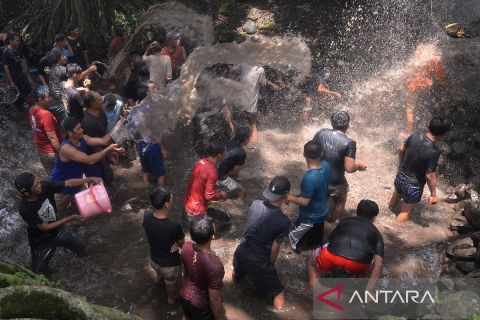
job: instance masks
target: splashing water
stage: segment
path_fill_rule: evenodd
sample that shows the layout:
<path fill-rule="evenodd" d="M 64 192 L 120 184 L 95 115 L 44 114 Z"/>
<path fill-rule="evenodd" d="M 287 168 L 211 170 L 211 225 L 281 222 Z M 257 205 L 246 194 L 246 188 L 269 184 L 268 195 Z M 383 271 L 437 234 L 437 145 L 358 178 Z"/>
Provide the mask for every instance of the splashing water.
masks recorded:
<path fill-rule="evenodd" d="M 195 113 L 205 96 L 200 97 L 196 93 L 195 86 L 199 78 L 207 67 L 217 64 L 229 64 L 238 65 L 244 63 L 250 65 L 267 65 L 283 72 L 296 71 L 295 78 L 297 82 L 310 73 L 311 65 L 311 51 L 301 38 L 294 38 L 272 39 L 264 38 L 259 40 L 248 40 L 240 44 L 234 43 L 225 43 L 196 48 L 182 67 L 180 79 L 168 84 L 167 89 L 153 93 L 149 93 L 149 97 L 136 107 L 130 118 L 131 128 L 146 136 L 152 135 L 160 139 L 168 129 L 174 127 L 178 118 L 186 115 L 190 117 Z M 211 78 L 207 76 L 202 78 L 202 83 L 208 97 L 221 96 L 232 102 L 241 109 L 249 106 L 245 102 L 249 97 L 248 92 L 253 89 L 235 80 L 223 78 Z M 119 128 L 113 132 L 114 139 L 119 136 L 127 137 L 129 133 L 118 133 L 126 127 Z"/>

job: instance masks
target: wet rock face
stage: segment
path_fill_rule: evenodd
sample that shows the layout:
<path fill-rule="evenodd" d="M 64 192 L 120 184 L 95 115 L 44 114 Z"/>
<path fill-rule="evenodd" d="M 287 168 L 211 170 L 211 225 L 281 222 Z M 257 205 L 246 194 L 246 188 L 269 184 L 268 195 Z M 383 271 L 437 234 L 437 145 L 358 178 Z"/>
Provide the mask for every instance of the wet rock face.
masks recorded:
<path fill-rule="evenodd" d="M 449 203 L 458 203 L 464 200 L 466 200 L 470 199 L 476 202 L 478 202 L 478 194 L 474 189 L 472 185 L 468 184 L 463 184 L 463 183 L 456 186 L 454 191 L 447 197 L 446 202 Z M 463 208 L 464 204 L 462 207 Z"/>
<path fill-rule="evenodd" d="M 449 258 L 472 258 L 472 262 L 476 253 L 476 249 L 473 244 L 473 240 L 469 237 L 465 237 L 467 238 L 459 239 L 455 241 L 447 247 L 447 249 L 446 253 Z M 471 252 L 474 251 L 473 253 Z"/>
<path fill-rule="evenodd" d="M 465 202 L 464 214 L 467 219 L 474 228 L 479 229 L 480 229 L 480 204 L 472 200 L 469 200 Z"/>
<path fill-rule="evenodd" d="M 457 269 L 458 269 L 465 274 L 468 274 L 472 272 L 476 269 L 477 266 L 476 262 L 472 261 L 456 261 L 455 266 L 456 264 Z"/>

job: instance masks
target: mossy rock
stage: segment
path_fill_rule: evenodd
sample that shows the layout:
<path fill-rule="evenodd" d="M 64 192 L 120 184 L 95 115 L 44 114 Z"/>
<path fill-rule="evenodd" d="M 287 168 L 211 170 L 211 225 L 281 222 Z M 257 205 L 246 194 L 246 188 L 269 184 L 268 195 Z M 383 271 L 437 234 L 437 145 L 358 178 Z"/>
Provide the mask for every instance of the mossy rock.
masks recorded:
<path fill-rule="evenodd" d="M 94 320 L 140 320 L 141 318 L 131 315 L 126 314 L 118 310 L 91 304 L 84 299 L 65 291 L 44 286 L 15 286 L 1 289 L 0 290 L 0 319 L 32 318 L 68 320 Z"/>
<path fill-rule="evenodd" d="M 36 274 L 25 268 L 16 264 L 11 263 L 3 261 L 0 261 L 0 288 L 5 288 L 10 286 L 25 285 L 43 285 L 57 288 L 61 286 L 60 282 L 56 282 L 48 280 L 44 275 Z"/>

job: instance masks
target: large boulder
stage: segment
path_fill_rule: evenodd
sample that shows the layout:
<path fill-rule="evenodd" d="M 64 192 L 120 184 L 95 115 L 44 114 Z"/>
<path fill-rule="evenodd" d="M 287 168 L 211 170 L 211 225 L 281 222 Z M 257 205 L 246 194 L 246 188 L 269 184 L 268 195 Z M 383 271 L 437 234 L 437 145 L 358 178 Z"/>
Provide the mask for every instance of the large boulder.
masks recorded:
<path fill-rule="evenodd" d="M 34 319 L 45 319 L 68 320 L 72 319 L 79 320 L 141 320 L 141 318 L 131 315 L 126 314 L 118 310 L 88 303 L 85 298 L 81 297 L 60 289 L 51 287 L 59 284 L 49 280 L 42 275 L 38 275 L 18 265 L 0 260 L 0 319 Z"/>
<path fill-rule="evenodd" d="M 118 310 L 91 304 L 84 299 L 63 290 L 42 286 L 14 286 L 6 288 L 0 289 L 0 319 L 32 318 L 67 320 L 73 319 L 84 320 L 140 320 L 140 318 L 135 316 L 126 314 Z"/>
<path fill-rule="evenodd" d="M 457 269 L 464 273 L 464 274 L 468 274 L 475 270 L 477 266 L 475 262 L 473 261 L 456 261 L 455 264 Z"/>
<path fill-rule="evenodd" d="M 479 203 L 472 200 L 469 200 L 465 202 L 464 214 L 467 219 L 474 228 L 479 229 L 480 229 L 480 205 Z"/>

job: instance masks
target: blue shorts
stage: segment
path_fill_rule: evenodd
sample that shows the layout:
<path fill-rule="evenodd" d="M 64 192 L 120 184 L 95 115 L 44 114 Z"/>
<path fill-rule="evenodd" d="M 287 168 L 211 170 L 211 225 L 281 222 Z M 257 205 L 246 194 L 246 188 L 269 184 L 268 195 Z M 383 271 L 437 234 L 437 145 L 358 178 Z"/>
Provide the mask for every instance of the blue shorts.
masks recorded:
<path fill-rule="evenodd" d="M 147 173 L 152 177 L 156 178 L 161 177 L 166 175 L 166 170 L 163 162 L 163 158 L 162 156 L 158 156 L 140 155 L 140 161 L 142 168 L 143 172 Z"/>
<path fill-rule="evenodd" d="M 395 188 L 398 193 L 402 195 L 403 201 L 408 204 L 411 204 L 420 202 L 422 197 L 424 186 L 416 183 L 411 182 L 401 178 L 397 175 L 394 182 Z"/>

